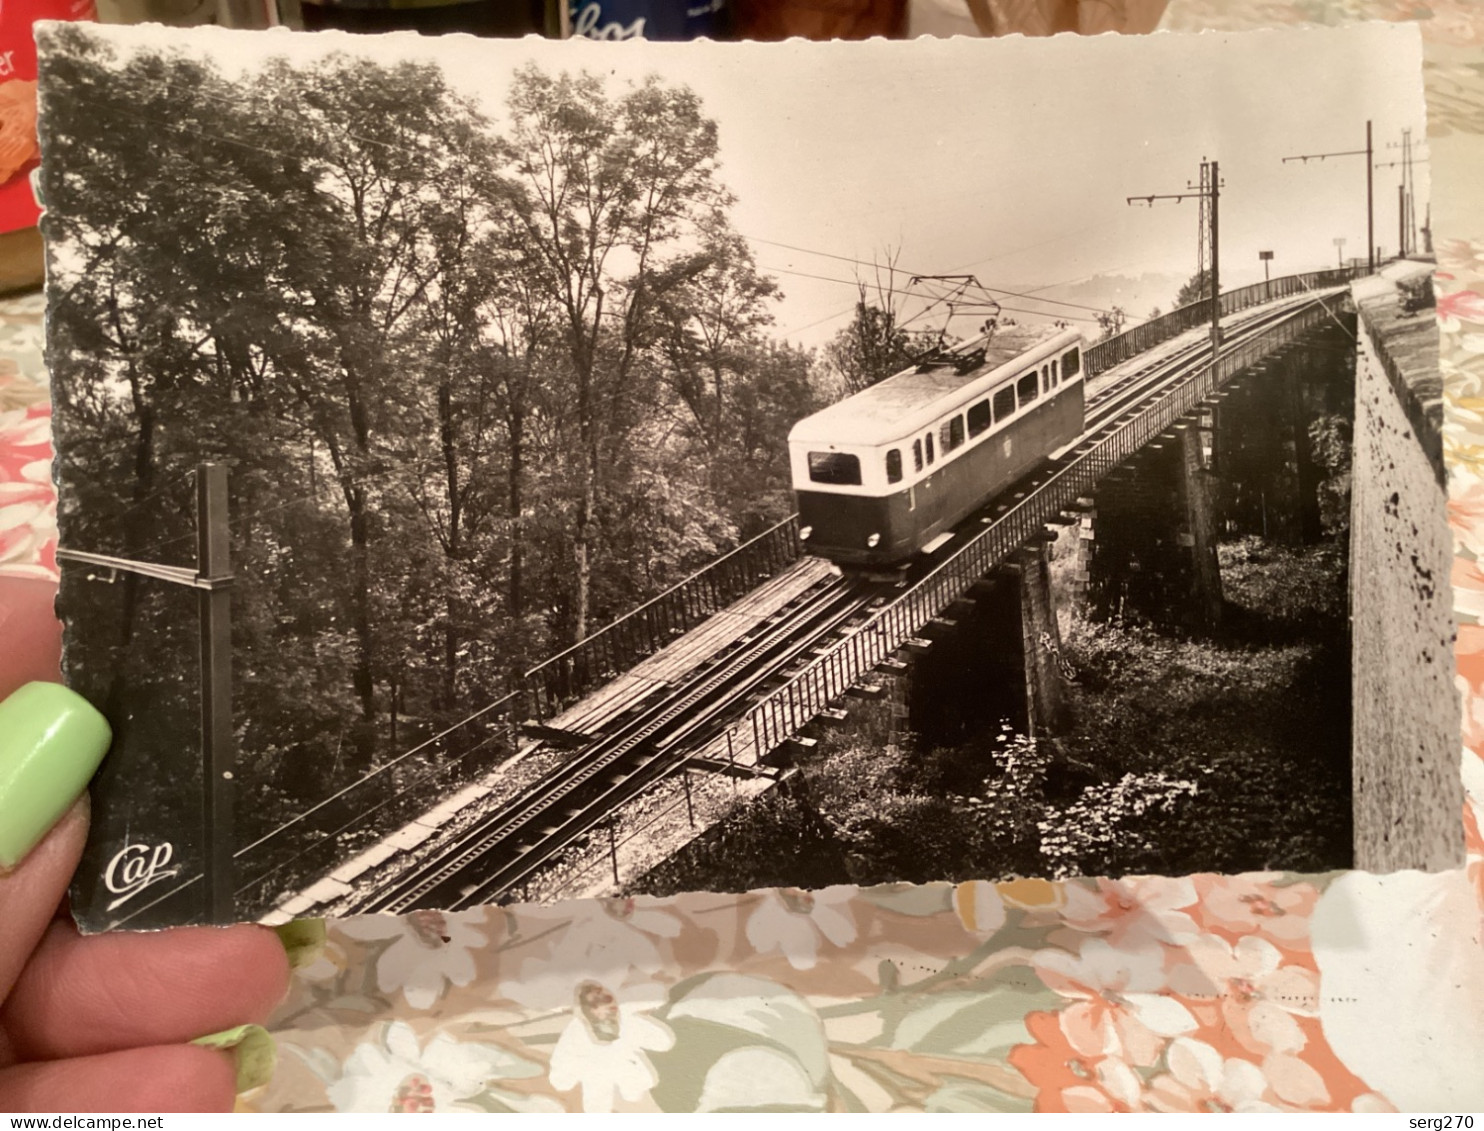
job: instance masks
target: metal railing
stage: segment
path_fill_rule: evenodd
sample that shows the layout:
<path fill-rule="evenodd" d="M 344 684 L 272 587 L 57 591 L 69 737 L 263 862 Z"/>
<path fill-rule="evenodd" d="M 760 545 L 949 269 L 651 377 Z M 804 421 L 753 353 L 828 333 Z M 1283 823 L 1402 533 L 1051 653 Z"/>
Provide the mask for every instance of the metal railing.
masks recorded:
<path fill-rule="evenodd" d="M 1306 330 L 1333 316 L 1323 302 L 1318 300 L 1263 334 L 1224 353 L 1213 367 L 1208 361 L 1195 374 L 1165 392 L 1159 401 L 1075 459 L 923 578 L 918 584 L 829 647 L 817 660 L 755 705 L 747 715 L 759 759 L 784 742 L 921 631 L 934 616 L 1012 554 L 1053 517 L 1091 489 L 1105 475 L 1207 398 L 1232 376 Z"/>
<path fill-rule="evenodd" d="M 1178 308 L 1113 337 L 1088 347 L 1084 352 L 1084 364 L 1087 376 L 1094 376 L 1198 326 L 1210 324 L 1210 300 L 1202 300 Z M 1225 316 L 1265 303 L 1342 285 L 1367 273 L 1366 265 L 1355 266 L 1284 276 L 1222 293 L 1220 300 L 1221 314 Z"/>
<path fill-rule="evenodd" d="M 524 673 L 510 694 L 408 751 L 237 852 L 239 910 L 264 906 L 289 875 L 324 875 L 370 844 L 395 822 L 421 815 L 430 795 L 443 799 L 513 752 L 519 717 L 549 718 L 594 687 L 621 674 L 801 557 L 796 515 L 791 515 L 591 636 Z M 1243 343 L 1166 393 L 1158 403 L 1076 459 L 933 570 L 920 583 L 832 645 L 807 668 L 755 705 L 746 716 L 759 762 L 918 633 L 937 613 L 1007 558 L 1050 519 L 1138 449 L 1191 410 L 1232 375 L 1331 314 L 1317 301 L 1251 342 Z M 1087 349 L 1084 360 L 1089 376 L 1202 323 L 1209 307 L 1198 302 Z M 1223 314 L 1339 284 L 1365 272 L 1363 267 L 1284 277 L 1222 295 Z M 283 833 L 319 814 L 319 835 L 309 844 L 284 840 Z M 362 787 L 393 772 L 394 790 L 379 781 L 373 799 Z"/>
<path fill-rule="evenodd" d="M 511 693 L 410 748 L 335 793 L 234 852 L 237 876 L 236 909 L 245 914 L 256 914 L 267 908 L 285 887 L 298 887 L 298 876 L 325 877 L 346 865 L 357 853 L 406 823 L 429 813 L 514 754 L 516 746 L 512 715 L 518 696 Z"/>
<path fill-rule="evenodd" d="M 548 718 L 596 685 L 613 678 L 756 587 L 800 556 L 795 516 L 790 516 L 579 643 L 522 674 L 507 695 L 420 743 L 236 851 L 237 911 L 252 915 L 264 909 L 285 886 L 297 887 L 301 876 L 329 877 L 389 831 L 431 811 L 514 753 L 518 745 L 517 724 L 527 717 Z"/>
<path fill-rule="evenodd" d="M 791 515 L 592 635 L 524 673 L 521 680 L 525 707 L 534 719 L 550 718 L 596 686 L 615 678 L 709 617 L 718 612 L 800 557 L 796 515 Z"/>
<path fill-rule="evenodd" d="M 738 804 L 737 782 L 734 777 L 731 790 L 713 789 L 708 792 L 704 785 L 694 795 L 686 776 L 690 771 L 686 763 L 681 763 L 660 779 L 671 786 L 676 798 L 668 805 L 644 814 L 643 819 L 619 836 L 612 820 L 592 830 L 586 849 L 579 849 L 568 856 L 559 888 L 554 890 L 536 887 L 534 878 L 516 889 L 523 901 L 545 901 L 583 897 L 583 885 L 590 882 L 594 873 L 606 867 L 612 876 L 611 892 L 622 891 L 626 880 L 621 871 L 620 851 L 684 808 L 689 829 L 708 828 L 725 820 Z M 789 772 L 765 771 L 758 767 L 738 767 L 750 770 L 753 782 L 765 779 L 770 785 L 786 780 Z M 659 860 L 646 860 L 627 879 L 635 881 L 672 858 L 668 855 Z M 707 774 L 707 786 L 715 775 Z M 582 855 L 591 857 L 582 863 Z M 672 788 L 678 780 L 680 789 Z"/>

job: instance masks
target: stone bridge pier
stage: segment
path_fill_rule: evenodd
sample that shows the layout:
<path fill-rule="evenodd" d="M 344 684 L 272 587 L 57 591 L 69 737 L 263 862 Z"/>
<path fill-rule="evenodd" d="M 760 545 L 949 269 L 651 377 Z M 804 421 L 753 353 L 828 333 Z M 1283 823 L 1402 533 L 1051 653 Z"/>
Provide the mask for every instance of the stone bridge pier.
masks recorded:
<path fill-rule="evenodd" d="M 1094 618 L 1141 617 L 1201 634 L 1241 623 L 1224 600 L 1218 545 L 1250 535 L 1299 547 L 1348 530 L 1351 648 L 1354 867 L 1371 871 L 1454 868 L 1462 863 L 1461 731 L 1453 665 L 1452 546 L 1447 520 L 1437 328 L 1432 309 L 1409 313 L 1400 301 L 1408 280 L 1427 279 L 1431 264 L 1402 262 L 1353 287 L 1353 314 L 1342 312 L 1230 381 L 1214 398 L 1106 478 L 1062 518 L 1066 525 L 1021 550 L 923 630 L 932 643 L 901 675 L 900 716 L 927 745 L 954 743 L 1003 720 L 1029 735 L 1055 734 L 1068 706 L 1060 642 L 1075 608 Z"/>
<path fill-rule="evenodd" d="M 1080 556 L 1078 574 L 1089 614 L 1097 619 L 1137 615 L 1162 622 L 1174 620 L 1192 630 L 1210 629 L 1221 621 L 1223 602 L 1217 550 L 1217 517 L 1213 502 L 1212 466 L 1214 414 L 1207 411 L 1183 422 L 1104 480 L 1095 491 L 1075 547 Z"/>
<path fill-rule="evenodd" d="M 1075 546 L 1059 546 L 1060 551 L 1077 553 L 1076 590 L 1091 618 L 1100 619 L 1129 616 L 1200 633 L 1217 630 L 1226 615 L 1217 544 L 1247 535 L 1295 545 L 1316 543 L 1324 532 L 1322 500 L 1325 474 L 1310 428 L 1320 419 L 1350 418 L 1354 319 L 1337 313 L 1335 321 L 1317 328 L 1235 377 L 1198 412 L 1186 418 L 1101 482 L 1089 500 Z"/>
<path fill-rule="evenodd" d="M 905 697 L 907 726 L 928 745 L 956 743 L 978 730 L 1004 722 L 1033 737 L 1054 733 L 1063 723 L 1067 707 L 1057 603 L 1050 580 L 1047 538 L 1024 547 L 928 626 L 932 647 L 911 664 Z"/>

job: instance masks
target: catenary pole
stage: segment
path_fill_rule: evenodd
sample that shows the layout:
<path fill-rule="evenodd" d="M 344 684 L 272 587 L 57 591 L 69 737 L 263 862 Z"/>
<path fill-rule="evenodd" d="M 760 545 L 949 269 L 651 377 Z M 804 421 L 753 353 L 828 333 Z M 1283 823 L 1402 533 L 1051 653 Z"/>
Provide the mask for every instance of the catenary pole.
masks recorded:
<path fill-rule="evenodd" d="M 230 593 L 233 582 L 230 559 L 227 470 L 224 465 L 206 462 L 197 465 L 197 561 L 195 569 L 143 562 L 66 548 L 57 550 L 57 559 L 131 573 L 199 590 L 200 723 L 202 768 L 201 861 L 206 921 L 222 925 L 237 919 L 233 879 L 235 743 L 232 727 Z"/>

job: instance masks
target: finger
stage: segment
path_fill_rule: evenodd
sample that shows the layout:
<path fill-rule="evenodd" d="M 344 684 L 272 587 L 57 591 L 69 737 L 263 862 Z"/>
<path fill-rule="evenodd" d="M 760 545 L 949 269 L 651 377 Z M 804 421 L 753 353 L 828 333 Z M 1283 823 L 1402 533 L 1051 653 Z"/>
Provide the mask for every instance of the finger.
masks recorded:
<path fill-rule="evenodd" d="M 217 1050 L 183 1045 L 131 1049 L 76 1059 L 23 1064 L 0 1071 L 0 1110 L 15 1112 L 192 1112 L 231 1111 L 235 1101 L 235 1068 L 230 1055 Z"/>
<path fill-rule="evenodd" d="M 0 701 L 0 869 L 13 870 L 82 793 L 107 750 L 111 737 L 107 721 L 87 700 L 58 684 L 29 682 Z"/>
<path fill-rule="evenodd" d="M 0 699 L 30 681 L 54 681 L 60 680 L 61 626 L 53 609 L 57 587 L 54 581 L 31 578 L 0 577 L 0 638 L 7 643 L 0 650 Z"/>
<path fill-rule="evenodd" d="M 286 952 L 273 930 L 256 926 L 182 928 L 158 933 L 118 933 L 83 938 L 69 922 L 55 922 L 0 1011 L 0 1031 L 6 1035 L 12 1054 L 21 1060 L 78 1057 L 130 1047 L 182 1043 L 206 1034 L 265 1019 L 287 994 L 289 966 Z"/>
<path fill-rule="evenodd" d="M 61 899 L 80 856 L 86 835 L 87 811 L 74 806 L 107 749 L 110 737 L 108 725 L 97 711 L 81 697 L 54 683 L 28 683 L 0 702 L 0 924 L 0 1001 L 7 993 Z"/>
<path fill-rule="evenodd" d="M 0 953 L 0 1002 L 7 997 L 42 935 L 52 921 L 80 858 L 86 841 L 88 822 L 88 802 L 85 793 L 52 830 L 17 867 L 8 873 L 0 873 Z"/>

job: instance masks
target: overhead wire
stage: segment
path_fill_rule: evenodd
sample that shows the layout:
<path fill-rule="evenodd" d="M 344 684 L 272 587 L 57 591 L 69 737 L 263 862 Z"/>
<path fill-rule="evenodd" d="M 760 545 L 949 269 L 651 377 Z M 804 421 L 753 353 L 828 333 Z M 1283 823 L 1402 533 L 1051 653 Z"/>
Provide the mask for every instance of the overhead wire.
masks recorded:
<path fill-rule="evenodd" d="M 932 277 L 927 273 L 900 268 L 893 263 L 869 263 L 861 259 L 744 234 L 743 237 L 752 241 L 802 253 L 835 260 L 911 278 L 925 279 Z M 1035 301 L 1105 314 L 1112 313 L 1104 308 L 1064 300 L 1037 297 L 1034 291 L 1023 292 L 976 283 L 970 285 L 989 294 L 1002 294 L 1010 297 L 1029 298 Z M 977 261 L 968 266 L 994 261 L 991 259 Z M 775 268 L 764 268 L 768 270 L 782 270 Z M 1063 235 L 1056 240 L 1068 238 Z M 1033 248 L 1041 245 L 1029 245 Z"/>
<path fill-rule="evenodd" d="M 856 288 L 859 284 L 855 281 L 797 271 L 792 269 L 759 265 L 760 270 L 777 272 Z M 990 301 L 1003 310 L 1033 317 L 1048 318 L 1059 317 L 1072 319 L 1078 321 L 1091 322 L 1096 320 L 1085 316 L 1067 315 L 1058 315 L 1050 312 L 1007 306 L 992 299 Z M 929 291 L 929 297 L 936 297 L 949 302 L 948 296 L 938 296 Z"/>
<path fill-rule="evenodd" d="M 320 841 L 281 861 L 251 879 L 235 892 L 239 895 L 313 852 L 325 840 L 332 840 L 363 821 L 398 798 L 401 793 L 390 793 L 369 808 L 358 811 L 349 819 L 330 832 Z M 440 763 L 427 772 L 415 778 L 403 788 L 403 792 L 434 777 L 473 754 L 486 748 L 500 736 L 490 735 L 450 761 Z M 244 853 L 240 850 L 234 854 L 234 859 L 241 857 Z"/>

